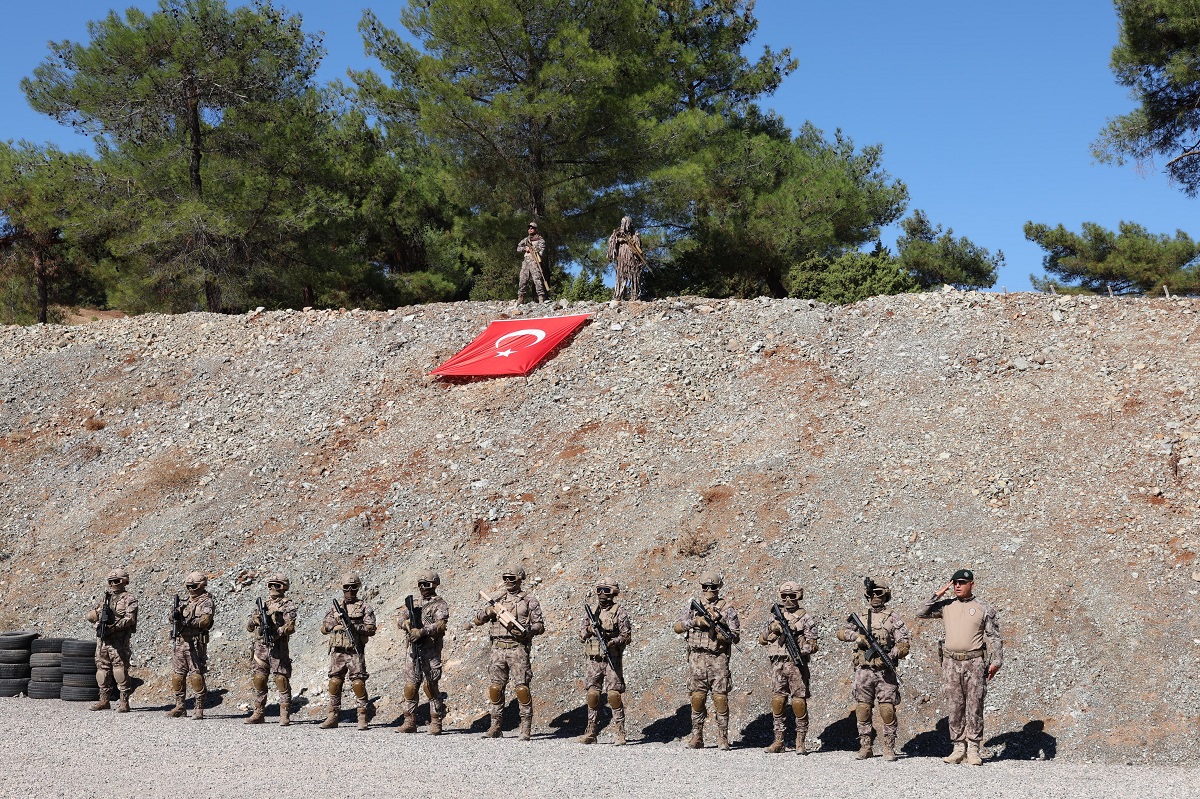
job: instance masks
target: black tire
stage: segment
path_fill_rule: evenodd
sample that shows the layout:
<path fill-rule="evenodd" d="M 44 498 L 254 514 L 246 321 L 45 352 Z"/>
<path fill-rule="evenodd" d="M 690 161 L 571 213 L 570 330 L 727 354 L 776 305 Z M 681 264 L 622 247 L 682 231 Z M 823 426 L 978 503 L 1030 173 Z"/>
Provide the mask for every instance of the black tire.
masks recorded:
<path fill-rule="evenodd" d="M 60 654 L 64 638 L 39 638 L 32 641 L 30 649 L 34 653 L 53 653 Z"/>
<path fill-rule="evenodd" d="M 0 664 L 0 679 L 28 679 L 30 676 L 30 667 L 26 664 Z"/>
<path fill-rule="evenodd" d="M 0 649 L 0 664 L 28 664 L 31 656 L 30 651 L 26 649 Z"/>
<path fill-rule="evenodd" d="M 0 679 L 0 697 L 14 697 L 26 693 L 29 679 Z"/>
<path fill-rule="evenodd" d="M 87 675 L 83 674 L 77 674 L 63 673 L 61 676 L 61 683 L 65 686 L 77 688 L 98 688 L 95 672 Z"/>
<path fill-rule="evenodd" d="M 0 649 L 30 649 L 30 643 L 40 634 L 32 631 L 14 631 L 12 632 L 0 633 Z"/>
<path fill-rule="evenodd" d="M 60 692 L 60 698 L 64 701 L 77 701 L 94 702 L 100 699 L 99 687 L 94 685 L 90 688 L 75 687 L 64 685 Z"/>
<path fill-rule="evenodd" d="M 62 685 L 58 682 L 40 682 L 32 679 L 27 686 L 27 696 L 31 699 L 60 699 Z"/>
<path fill-rule="evenodd" d="M 61 653 L 64 658 L 94 657 L 96 648 L 96 644 L 95 639 L 64 639 L 60 648 Z"/>
<path fill-rule="evenodd" d="M 61 666 L 62 656 L 57 653 L 40 653 L 34 650 L 30 656 L 29 665 L 34 668 L 47 667 L 53 667 L 57 668 Z"/>
<path fill-rule="evenodd" d="M 42 667 L 40 668 L 32 668 L 29 676 L 32 681 L 41 682 L 50 682 L 62 684 L 63 674 L 59 667 Z"/>
<path fill-rule="evenodd" d="M 61 670 L 65 674 L 81 674 L 94 673 L 97 669 L 94 658 L 72 658 L 64 657 L 60 665 Z"/>

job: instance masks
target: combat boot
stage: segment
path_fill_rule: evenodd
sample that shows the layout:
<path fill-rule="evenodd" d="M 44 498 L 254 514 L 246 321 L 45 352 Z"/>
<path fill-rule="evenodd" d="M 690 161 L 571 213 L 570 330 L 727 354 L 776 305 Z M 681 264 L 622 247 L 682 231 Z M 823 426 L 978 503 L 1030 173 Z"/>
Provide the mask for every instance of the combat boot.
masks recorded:
<path fill-rule="evenodd" d="M 884 760 L 888 762 L 894 762 L 898 759 L 895 750 L 895 736 L 884 735 L 882 741 L 882 755 Z"/>
<path fill-rule="evenodd" d="M 326 719 L 319 725 L 319 728 L 326 729 L 335 728 L 339 726 L 339 717 L 340 709 L 331 709 L 328 710 Z"/>
<path fill-rule="evenodd" d="M 717 749 L 727 752 L 730 748 L 730 743 L 728 737 L 728 714 L 723 714 L 717 713 L 717 720 L 718 734 Z"/>
<path fill-rule="evenodd" d="M 129 692 L 121 692 L 119 698 L 116 711 L 120 713 L 125 713 L 130 712 L 129 698 L 130 694 Z"/>
<path fill-rule="evenodd" d="M 395 730 L 399 733 L 417 733 L 417 726 L 414 714 L 408 714 L 401 725 Z"/>
<path fill-rule="evenodd" d="M 246 719 L 245 724 L 261 724 L 265 723 L 265 710 L 263 706 L 256 703 L 256 704 L 251 715 Z"/>
<path fill-rule="evenodd" d="M 872 735 L 859 735 L 860 748 L 856 754 L 856 759 L 861 760 L 873 758 Z"/>
<path fill-rule="evenodd" d="M 182 717 L 186 715 L 186 711 L 183 700 L 179 698 L 176 698 L 176 705 L 166 712 L 166 715 L 170 717 Z"/>
<path fill-rule="evenodd" d="M 967 765 L 976 766 L 981 766 L 983 762 L 980 751 L 980 742 L 971 740 L 966 742 L 966 753 L 965 758 Z"/>
<path fill-rule="evenodd" d="M 489 728 L 482 734 L 481 738 L 499 738 L 503 737 L 502 730 L 502 718 L 500 713 L 493 713 L 491 716 L 491 722 Z"/>
<path fill-rule="evenodd" d="M 191 715 L 192 720 L 204 720 L 204 704 L 201 698 L 197 697 L 195 701 L 192 716 Z"/>
<path fill-rule="evenodd" d="M 614 745 L 622 746 L 627 744 L 624 727 L 624 720 L 618 722 L 614 722 Z"/>
<path fill-rule="evenodd" d="M 795 744 L 795 749 L 796 753 L 805 756 L 809 753 L 806 742 L 807 730 L 806 728 L 798 728 L 796 733 Z"/>
<path fill-rule="evenodd" d="M 185 709 L 186 687 L 184 675 L 178 674 L 172 674 L 172 689 L 175 701 L 174 707 L 167 711 L 166 715 L 170 717 L 182 717 L 187 714 Z"/>
<path fill-rule="evenodd" d="M 699 723 L 694 723 L 692 733 L 687 745 L 688 748 L 696 749 L 700 749 L 704 748 L 703 729 L 704 725 L 702 721 Z"/>
<path fill-rule="evenodd" d="M 357 708 L 357 730 L 367 730 L 369 726 L 368 712 L 368 708 Z"/>
<path fill-rule="evenodd" d="M 950 755 L 944 758 L 943 761 L 948 764 L 957 764 L 962 763 L 966 756 L 966 743 L 963 741 L 958 741 L 953 743 L 953 749 Z"/>
<path fill-rule="evenodd" d="M 528 741 L 531 739 L 532 721 L 532 717 L 527 716 L 520 719 L 519 740 L 524 741 Z"/>
<path fill-rule="evenodd" d="M 767 753 L 781 753 L 785 750 L 784 737 L 784 731 L 776 731 L 774 740 L 772 744 L 762 750 Z"/>
<path fill-rule="evenodd" d="M 597 742 L 596 723 L 592 721 L 589 721 L 583 735 L 577 739 L 578 742 L 584 744 L 593 744 Z"/>
<path fill-rule="evenodd" d="M 431 715 L 430 723 L 428 729 L 428 735 L 440 735 L 442 732 L 442 715 L 432 714 Z"/>
<path fill-rule="evenodd" d="M 280 702 L 280 712 L 279 725 L 285 727 L 290 725 L 290 704 L 285 702 Z"/>
<path fill-rule="evenodd" d="M 107 696 L 101 696 L 101 699 L 89 707 L 89 710 L 93 711 L 110 710 L 110 703 Z"/>

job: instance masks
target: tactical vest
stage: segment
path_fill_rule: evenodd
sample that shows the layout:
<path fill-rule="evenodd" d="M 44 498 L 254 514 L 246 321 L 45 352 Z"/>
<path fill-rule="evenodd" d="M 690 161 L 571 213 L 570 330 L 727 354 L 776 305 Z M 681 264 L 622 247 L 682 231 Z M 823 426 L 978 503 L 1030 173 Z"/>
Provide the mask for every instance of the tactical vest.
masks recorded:
<path fill-rule="evenodd" d="M 356 632 L 351 633 L 343 629 L 332 633 L 330 641 L 330 648 L 356 649 L 356 639 L 359 647 L 365 647 L 368 636 Z M 342 606 L 345 608 L 346 614 L 354 625 L 362 625 L 366 610 L 366 603 L 361 600 L 353 603 L 347 602 Z M 335 618 L 341 623 L 341 616 L 335 612 Z"/>
<path fill-rule="evenodd" d="M 198 628 L 200 618 L 206 615 L 211 615 L 215 624 L 215 605 L 210 594 L 205 591 L 194 597 L 189 596 L 181 607 L 185 628 L 181 633 L 181 637 L 198 642 L 207 643 L 209 639 L 208 632 Z"/>
<path fill-rule="evenodd" d="M 804 630 L 802 622 L 806 614 L 804 607 L 799 607 L 793 612 L 780 607 L 796 642 L 798 649 L 804 645 Z M 782 634 L 774 641 L 769 643 L 767 647 L 767 654 L 769 658 L 790 658 L 785 642 L 785 638 Z M 770 621 L 778 621 L 772 612 Z M 806 661 L 809 657 L 802 654 L 802 660 Z"/>
<path fill-rule="evenodd" d="M 733 643 L 718 639 L 716 631 L 712 626 L 706 630 L 694 625 L 687 633 L 686 637 L 688 648 L 711 653 L 730 653 Z M 714 619 L 722 622 L 726 621 L 723 612 L 726 606 L 726 600 L 719 599 L 714 603 L 702 602 L 704 607 Z"/>
<path fill-rule="evenodd" d="M 860 615 L 866 625 L 869 613 L 872 634 L 883 650 L 888 653 L 895 645 L 895 623 L 892 610 L 886 608 L 880 612 L 869 609 Z M 855 651 L 853 663 L 857 667 L 865 667 L 873 669 L 880 669 L 885 668 L 883 661 L 869 648 L 865 650 L 859 649 Z"/>
<path fill-rule="evenodd" d="M 110 607 L 113 617 L 110 625 L 118 621 L 126 619 L 129 613 L 128 607 L 132 600 L 136 605 L 136 598 L 126 590 L 110 599 Z M 129 627 L 119 630 L 107 629 L 103 639 L 111 645 L 127 644 L 131 636 L 136 631 L 136 617 L 134 617 L 133 622 Z M 96 613 L 98 618 L 103 606 L 102 602 L 96 607 Z"/>
<path fill-rule="evenodd" d="M 619 626 L 618 607 L 615 603 L 607 609 L 598 605 L 593 611 L 597 617 L 606 642 L 620 633 Z M 599 640 L 593 635 L 584 641 L 584 648 L 585 654 L 591 657 L 601 657 L 602 653 Z M 619 647 L 613 647 L 610 651 L 614 658 L 619 655 Z"/>
<path fill-rule="evenodd" d="M 417 611 L 421 622 L 420 626 L 428 633 L 417 641 L 418 648 L 436 647 L 441 648 L 446 630 L 435 631 L 436 623 L 436 616 L 440 610 L 442 616 L 448 617 L 448 602 L 443 598 L 437 595 L 427 599 L 415 595 L 413 601 L 414 607 Z M 405 613 L 407 617 L 407 608 L 404 608 Z"/>
<path fill-rule="evenodd" d="M 293 601 L 285 597 L 279 600 L 269 599 L 264 603 L 269 617 L 278 612 L 282 613 L 286 622 L 289 615 L 296 613 L 297 606 Z M 279 643 L 284 643 L 288 640 L 289 636 L 281 631 L 274 630 L 275 641 Z M 257 639 L 262 640 L 264 636 L 264 631 L 261 625 L 255 629 L 255 635 Z M 255 607 L 255 612 L 257 616 L 257 607 Z"/>
<path fill-rule="evenodd" d="M 530 613 L 529 604 L 527 600 L 528 592 L 522 591 L 516 594 L 505 593 L 494 601 L 494 605 L 498 608 L 503 608 L 513 614 L 521 625 L 528 630 L 530 622 Z M 515 637 L 498 618 L 489 625 L 489 636 L 493 639 L 507 639 L 511 640 Z"/>

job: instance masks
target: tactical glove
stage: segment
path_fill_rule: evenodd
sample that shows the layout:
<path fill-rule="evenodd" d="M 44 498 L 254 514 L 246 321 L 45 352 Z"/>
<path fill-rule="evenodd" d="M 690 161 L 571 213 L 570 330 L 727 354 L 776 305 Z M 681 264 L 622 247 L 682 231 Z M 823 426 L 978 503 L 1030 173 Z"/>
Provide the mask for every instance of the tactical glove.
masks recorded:
<path fill-rule="evenodd" d="M 693 625 L 697 628 L 704 630 L 710 629 L 710 625 L 706 617 L 702 616 L 697 616 L 693 618 Z"/>
<path fill-rule="evenodd" d="M 855 642 L 859 649 L 865 650 L 869 648 L 869 644 L 865 635 L 859 634 L 855 640 Z"/>
<path fill-rule="evenodd" d="M 781 624 L 777 621 L 772 621 L 769 626 L 769 629 L 771 633 L 777 636 L 783 635 L 784 630 Z"/>

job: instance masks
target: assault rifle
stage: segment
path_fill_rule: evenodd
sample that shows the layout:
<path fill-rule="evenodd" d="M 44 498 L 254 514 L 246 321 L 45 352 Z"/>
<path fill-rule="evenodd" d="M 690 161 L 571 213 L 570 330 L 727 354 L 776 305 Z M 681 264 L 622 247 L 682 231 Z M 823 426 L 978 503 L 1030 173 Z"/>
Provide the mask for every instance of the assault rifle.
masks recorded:
<path fill-rule="evenodd" d="M 359 636 L 347 612 L 345 605 L 340 603 L 335 598 L 332 605 L 339 616 L 346 633 L 350 638 L 356 653 L 361 661 L 365 656 L 364 650 L 362 645 L 359 641 Z"/>
<path fill-rule="evenodd" d="M 863 623 L 857 613 L 851 613 L 847 620 L 858 630 L 859 634 L 864 636 L 868 644 L 868 648 L 881 660 L 886 668 L 896 674 L 898 684 L 900 679 L 894 663 L 875 637 L 872 632 L 869 625 Z"/>
<path fill-rule="evenodd" d="M 481 590 L 479 595 L 493 611 L 500 622 L 510 629 L 510 631 L 514 630 L 523 635 L 527 633 L 526 629 L 511 612 L 504 608 L 495 604 L 496 600 L 488 595 L 486 592 Z"/>
<path fill-rule="evenodd" d="M 610 649 L 603 635 L 603 628 L 595 611 L 586 603 L 584 603 L 584 608 L 586 616 L 591 628 L 599 643 L 601 652 L 613 671 L 617 673 L 617 665 Z"/>
<path fill-rule="evenodd" d="M 174 602 L 171 617 L 172 624 L 170 634 L 173 640 L 178 638 L 181 633 L 184 621 L 180 605 L 180 597 L 176 594 L 174 597 Z"/>
<path fill-rule="evenodd" d="M 791 660 L 799 668 L 803 667 L 802 655 L 794 634 L 779 604 L 775 603 L 772 607 L 771 612 L 783 630 L 783 635 L 785 647 Z"/>
<path fill-rule="evenodd" d="M 712 629 L 721 634 L 730 644 L 735 643 L 736 637 L 728 625 L 721 619 L 716 618 L 698 601 L 692 597 L 690 607 L 694 614 L 701 616 L 706 619 Z"/>
<path fill-rule="evenodd" d="M 103 639 L 106 626 L 111 625 L 113 621 L 113 611 L 111 605 L 111 592 L 105 591 L 103 602 L 98 615 L 98 620 L 96 628 L 96 634 L 98 639 Z"/>
<path fill-rule="evenodd" d="M 413 595 L 408 595 L 405 599 L 404 603 L 409 615 L 409 625 L 410 629 L 414 627 L 418 628 L 422 627 L 421 608 L 417 608 L 414 603 L 414 599 Z M 420 673 L 420 657 L 417 643 L 413 640 L 410 644 L 410 655 L 413 661 L 414 667 L 414 673 L 417 677 L 419 683 Z"/>
<path fill-rule="evenodd" d="M 265 646 L 271 648 L 275 642 L 276 632 L 267 612 L 265 605 L 261 598 L 256 599 L 256 604 L 259 616 L 259 626 L 262 639 Z"/>

